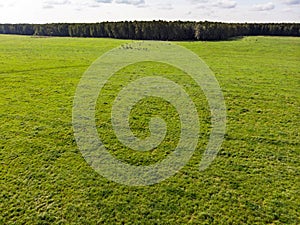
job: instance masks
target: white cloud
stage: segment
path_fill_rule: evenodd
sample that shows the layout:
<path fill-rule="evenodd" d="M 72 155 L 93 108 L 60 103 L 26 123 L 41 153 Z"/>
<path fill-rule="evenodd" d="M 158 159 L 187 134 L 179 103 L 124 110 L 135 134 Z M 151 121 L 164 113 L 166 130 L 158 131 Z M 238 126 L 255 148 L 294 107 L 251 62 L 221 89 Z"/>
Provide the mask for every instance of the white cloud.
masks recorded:
<path fill-rule="evenodd" d="M 112 3 L 112 0 L 95 0 L 95 2 L 100 3 Z"/>
<path fill-rule="evenodd" d="M 145 4 L 145 0 L 116 0 L 116 3 L 121 4 L 125 4 L 138 6 L 143 5 Z"/>
<path fill-rule="evenodd" d="M 221 8 L 228 8 L 226 9 L 235 8 L 237 6 L 237 2 L 232 0 L 221 0 L 217 1 L 217 2 L 213 4 L 213 6 Z"/>
<path fill-rule="evenodd" d="M 58 5 L 60 6 L 63 5 L 67 5 L 72 3 L 68 0 L 47 0 L 49 1 L 44 1 L 43 9 L 51 9 Z"/>
<path fill-rule="evenodd" d="M 189 2 L 191 2 L 193 4 L 204 3 L 208 3 L 208 0 L 189 0 Z"/>
<path fill-rule="evenodd" d="M 51 9 L 55 7 L 52 5 L 45 5 L 44 4 L 43 9 Z"/>
<path fill-rule="evenodd" d="M 83 7 L 98 8 L 100 7 L 102 3 L 108 4 L 106 3 L 112 3 L 112 0 L 94 0 L 92 3 L 88 2 L 82 2 L 78 4 L 79 6 L 80 7 L 76 9 L 78 10 L 78 9 L 82 10 Z"/>
<path fill-rule="evenodd" d="M 50 5 L 66 5 L 72 3 L 68 0 L 47 0 L 49 1 L 44 1 L 45 4 Z"/>
<path fill-rule="evenodd" d="M 300 0 L 284 0 L 283 2 L 288 5 L 296 5 L 300 4 Z"/>
<path fill-rule="evenodd" d="M 159 9 L 166 10 L 172 10 L 173 8 L 172 4 L 168 3 L 164 4 L 159 4 L 157 8 Z"/>
<path fill-rule="evenodd" d="M 274 9 L 275 8 L 275 4 L 272 2 L 267 2 L 269 3 L 261 4 L 257 4 L 253 6 L 253 10 L 258 11 L 269 11 Z"/>

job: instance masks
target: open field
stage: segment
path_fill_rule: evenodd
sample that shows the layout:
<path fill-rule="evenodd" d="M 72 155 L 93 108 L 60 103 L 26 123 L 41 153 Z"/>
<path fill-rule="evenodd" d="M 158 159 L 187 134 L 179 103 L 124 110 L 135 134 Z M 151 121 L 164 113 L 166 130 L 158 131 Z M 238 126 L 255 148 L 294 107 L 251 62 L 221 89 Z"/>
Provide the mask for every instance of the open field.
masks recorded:
<path fill-rule="evenodd" d="M 161 115 L 168 123 L 168 133 L 160 148 L 144 153 L 138 153 L 122 147 L 114 135 L 110 122 L 111 103 L 118 93 L 129 82 L 141 77 L 161 75 L 180 84 L 192 98 L 198 110 L 201 127 L 198 146 L 190 162 L 174 176 L 158 184 L 145 187 L 128 187 L 110 181 L 96 173 L 84 160 L 75 142 L 72 125 L 72 107 L 75 91 L 81 77 L 91 63 L 108 50 L 129 42 L 124 40 L 71 38 L 35 38 L 24 36 L 0 35 L 0 224 L 300 224 L 300 139 L 299 134 L 300 120 L 299 116 L 300 102 L 300 38 L 280 37 L 248 37 L 233 41 L 215 42 L 177 42 L 200 56 L 216 75 L 224 94 L 227 110 L 227 131 L 222 148 L 211 166 L 203 172 L 199 172 L 199 162 L 207 144 L 210 131 L 210 117 L 208 104 L 203 93 L 188 75 L 177 69 L 161 63 L 145 62 L 129 66 L 118 72 L 108 83 L 99 97 L 96 118 L 99 135 L 111 153 L 125 162 L 137 165 L 148 165 L 161 160 L 175 148 L 179 135 L 178 116 L 174 108 L 161 99 L 153 98 L 143 101 L 132 111 L 130 120 L 134 134 L 140 137 L 146 137 L 150 134 L 146 126 L 153 115 Z"/>

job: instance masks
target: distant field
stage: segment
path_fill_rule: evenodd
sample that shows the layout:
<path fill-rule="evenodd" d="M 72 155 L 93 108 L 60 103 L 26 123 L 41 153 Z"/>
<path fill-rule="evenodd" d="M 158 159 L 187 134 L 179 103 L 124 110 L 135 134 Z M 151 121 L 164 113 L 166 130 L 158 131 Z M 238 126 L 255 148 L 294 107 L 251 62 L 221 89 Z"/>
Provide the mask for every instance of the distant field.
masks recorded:
<path fill-rule="evenodd" d="M 92 62 L 110 49 L 129 42 L 124 40 L 76 38 L 36 38 L 24 36 L 0 35 L 0 224 L 300 224 L 300 139 L 299 135 L 300 119 L 300 38 L 280 37 L 246 37 L 238 40 L 217 42 L 176 42 L 197 54 L 207 63 L 216 76 L 224 93 L 227 110 L 227 130 L 223 146 L 213 164 L 205 171 L 199 173 L 199 164 L 210 134 L 210 119 L 209 108 L 204 94 L 188 75 L 177 69 L 161 63 L 145 62 L 129 66 L 118 72 L 108 83 L 99 97 L 96 118 L 99 135 L 110 152 L 122 161 L 136 165 L 148 165 L 164 159 L 176 146 L 180 132 L 178 128 L 179 119 L 175 109 L 162 99 L 150 98 L 141 102 L 132 112 L 130 120 L 134 134 L 140 137 L 146 137 L 150 134 L 147 125 L 153 115 L 161 115 L 168 123 L 168 133 L 160 148 L 146 153 L 138 153 L 122 147 L 114 135 L 110 122 L 111 103 L 123 86 L 138 78 L 148 76 L 163 76 L 180 84 L 191 97 L 197 108 L 201 125 L 199 143 L 194 155 L 188 164 L 174 176 L 158 184 L 145 187 L 128 187 L 110 181 L 96 173 L 85 161 L 76 145 L 72 125 L 72 105 L 76 88 L 83 74 Z"/>

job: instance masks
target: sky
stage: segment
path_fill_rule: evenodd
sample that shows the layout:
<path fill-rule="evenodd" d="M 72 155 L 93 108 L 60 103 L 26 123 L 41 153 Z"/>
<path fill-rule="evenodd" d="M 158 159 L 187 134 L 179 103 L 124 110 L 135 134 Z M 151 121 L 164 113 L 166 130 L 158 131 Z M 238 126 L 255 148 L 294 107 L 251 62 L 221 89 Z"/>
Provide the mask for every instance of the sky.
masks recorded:
<path fill-rule="evenodd" d="M 0 0 L 0 23 L 44 23 L 67 22 L 88 22 L 146 20 L 162 20 L 203 21 L 240 22 L 300 22 L 300 0 L 202 0 L 109 0 Z"/>

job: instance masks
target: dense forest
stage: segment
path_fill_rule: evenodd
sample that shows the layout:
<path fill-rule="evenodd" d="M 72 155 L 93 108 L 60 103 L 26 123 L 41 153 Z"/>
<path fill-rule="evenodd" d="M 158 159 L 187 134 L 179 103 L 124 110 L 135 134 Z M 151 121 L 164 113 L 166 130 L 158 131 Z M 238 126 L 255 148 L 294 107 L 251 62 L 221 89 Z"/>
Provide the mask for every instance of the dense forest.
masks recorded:
<path fill-rule="evenodd" d="M 130 22 L 126 21 L 124 22 L 111 22 L 93 23 L 89 24 L 85 23 L 80 24 L 64 23 L 42 24 L 0 24 L 0 34 L 15 34 L 24 35 L 78 37 L 103 37 L 125 39 L 156 40 L 174 40 L 178 41 L 185 40 L 224 40 L 240 36 L 272 35 L 273 36 L 300 36 L 300 23 L 236 23 L 204 22 L 188 22 L 176 21 L 172 22 L 162 21 L 134 21 Z"/>

